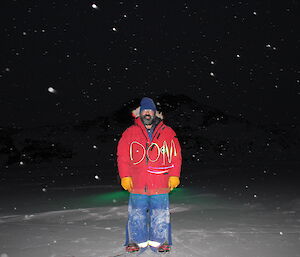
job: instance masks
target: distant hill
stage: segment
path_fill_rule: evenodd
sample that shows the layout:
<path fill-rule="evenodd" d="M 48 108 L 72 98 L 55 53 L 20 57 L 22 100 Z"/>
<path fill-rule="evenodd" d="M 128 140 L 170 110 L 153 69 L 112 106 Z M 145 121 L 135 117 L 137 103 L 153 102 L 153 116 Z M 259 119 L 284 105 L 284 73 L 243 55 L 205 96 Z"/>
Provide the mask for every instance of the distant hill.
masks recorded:
<path fill-rule="evenodd" d="M 134 122 L 130 112 L 139 105 L 139 99 L 134 99 L 127 103 L 123 103 L 118 110 L 107 117 L 100 116 L 92 120 L 84 120 L 71 124 L 61 124 L 37 127 L 28 129 L 7 127 L 0 127 L 0 162 L 2 175 L 9 176 L 21 175 L 42 176 L 58 175 L 60 176 L 86 174 L 102 174 L 116 172 L 116 149 L 117 143 L 123 131 Z M 184 95 L 177 95 L 163 94 L 155 99 L 158 109 L 162 110 L 165 118 L 165 123 L 173 128 L 178 135 L 182 148 L 183 157 L 185 166 L 196 168 L 205 165 L 225 166 L 230 165 L 243 165 L 253 163 L 286 162 L 294 162 L 298 161 L 299 145 L 299 124 L 291 124 L 282 126 L 269 124 L 260 125 L 252 123 L 246 119 L 226 114 L 220 110 L 200 103 Z"/>

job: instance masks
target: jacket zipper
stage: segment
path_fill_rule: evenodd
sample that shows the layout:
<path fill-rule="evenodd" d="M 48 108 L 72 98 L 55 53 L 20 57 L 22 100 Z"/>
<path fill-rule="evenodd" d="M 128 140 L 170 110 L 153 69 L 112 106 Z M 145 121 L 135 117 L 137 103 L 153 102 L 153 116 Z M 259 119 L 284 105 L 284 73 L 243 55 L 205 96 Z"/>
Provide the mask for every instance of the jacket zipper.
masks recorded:
<path fill-rule="evenodd" d="M 148 157 L 146 153 L 146 164 L 148 165 L 149 158 Z M 148 142 L 146 142 L 146 152 L 148 149 Z"/>
<path fill-rule="evenodd" d="M 146 161 L 146 165 L 148 166 L 148 163 L 149 159 L 146 153 L 146 159 L 145 157 Z M 145 186 L 144 191 L 147 192 L 147 183 L 148 179 L 147 178 Z M 148 142 L 146 142 L 146 152 L 148 148 Z M 147 175 L 148 177 L 148 172 L 146 173 Z"/>
<path fill-rule="evenodd" d="M 152 139 L 154 139 L 154 138 L 157 133 L 161 128 L 163 125 L 162 123 L 160 126 L 161 127 L 157 127 L 154 134 L 153 133 Z M 145 193 L 146 191 L 147 193 L 148 189 L 147 183 L 144 188 Z M 146 156 L 146 164 L 148 167 L 148 163 L 149 159 L 147 155 Z M 143 128 L 142 131 L 148 141 L 148 133 L 147 136 L 145 134 Z M 146 149 L 148 149 L 148 142 L 146 142 Z M 147 177 L 149 175 L 148 171 L 147 173 Z"/>

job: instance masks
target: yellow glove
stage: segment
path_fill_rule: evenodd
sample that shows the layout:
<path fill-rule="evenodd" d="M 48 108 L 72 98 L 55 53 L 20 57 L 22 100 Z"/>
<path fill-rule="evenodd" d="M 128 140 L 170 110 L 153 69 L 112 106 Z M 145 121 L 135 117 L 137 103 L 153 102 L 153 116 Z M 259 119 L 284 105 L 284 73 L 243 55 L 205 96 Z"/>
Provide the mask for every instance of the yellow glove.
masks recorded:
<path fill-rule="evenodd" d="M 174 176 L 170 176 L 172 177 L 169 177 L 169 187 L 171 191 L 179 185 L 180 183 L 179 177 Z"/>
<path fill-rule="evenodd" d="M 121 178 L 121 185 L 124 189 L 129 191 L 130 192 L 132 190 L 133 186 L 132 178 L 130 177 L 125 177 Z"/>

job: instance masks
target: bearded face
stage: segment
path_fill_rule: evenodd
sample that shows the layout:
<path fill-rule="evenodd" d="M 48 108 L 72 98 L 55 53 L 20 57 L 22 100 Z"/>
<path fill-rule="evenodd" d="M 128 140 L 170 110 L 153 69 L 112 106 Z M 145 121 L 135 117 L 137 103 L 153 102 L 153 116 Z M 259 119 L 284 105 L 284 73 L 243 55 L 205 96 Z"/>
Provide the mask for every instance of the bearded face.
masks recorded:
<path fill-rule="evenodd" d="M 144 109 L 141 113 L 141 118 L 142 122 L 146 125 L 150 125 L 152 124 L 155 117 L 155 115 L 154 111 L 149 109 L 149 111 L 147 108 L 145 111 Z"/>

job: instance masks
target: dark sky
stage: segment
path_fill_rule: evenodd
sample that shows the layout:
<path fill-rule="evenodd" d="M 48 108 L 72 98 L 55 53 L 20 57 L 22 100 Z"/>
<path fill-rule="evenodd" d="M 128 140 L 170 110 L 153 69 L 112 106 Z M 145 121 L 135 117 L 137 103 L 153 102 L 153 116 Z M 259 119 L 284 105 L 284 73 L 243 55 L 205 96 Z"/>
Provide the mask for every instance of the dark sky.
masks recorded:
<path fill-rule="evenodd" d="M 259 123 L 278 122 L 288 124 L 297 123 L 300 92 L 299 38 L 300 32 L 296 24 L 299 12 L 299 1 L 293 1 L 120 1 L 108 0 L 98 1 L 76 0 L 69 1 L 29 0 L 11 1 L 2 2 L 0 20 L 1 45 L 0 52 L 0 126 L 10 126 L 15 125 L 28 127 L 95 118 L 100 115 L 108 115 L 111 111 L 121 107 L 123 103 L 144 95 L 154 97 L 165 92 L 172 94 L 185 94 L 201 103 L 216 107 L 229 114 L 238 115 Z"/>

